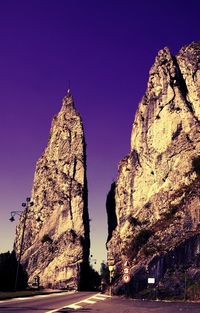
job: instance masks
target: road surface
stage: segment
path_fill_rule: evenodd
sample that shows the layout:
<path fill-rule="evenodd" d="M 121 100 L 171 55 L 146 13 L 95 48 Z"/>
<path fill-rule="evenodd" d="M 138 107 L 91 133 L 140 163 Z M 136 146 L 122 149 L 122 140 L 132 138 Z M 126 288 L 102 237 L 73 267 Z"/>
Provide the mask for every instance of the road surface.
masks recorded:
<path fill-rule="evenodd" d="M 111 297 L 97 293 L 88 292 L 68 293 L 66 293 L 36 296 L 29 298 L 11 299 L 13 300 L 0 301 L 0 313 L 55 313 L 70 313 L 74 312 L 79 313 L 200 313 L 200 303 L 168 302 L 134 300 L 117 297 Z"/>

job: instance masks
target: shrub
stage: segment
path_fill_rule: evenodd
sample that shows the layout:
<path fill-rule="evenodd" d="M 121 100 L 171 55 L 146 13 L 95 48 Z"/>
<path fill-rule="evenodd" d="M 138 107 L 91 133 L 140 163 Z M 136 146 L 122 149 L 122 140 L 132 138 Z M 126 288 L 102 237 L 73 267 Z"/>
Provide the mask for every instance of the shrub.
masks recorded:
<path fill-rule="evenodd" d="M 43 243 L 47 242 L 51 243 L 54 241 L 48 236 L 50 235 L 46 234 L 42 237 L 41 242 Z"/>
<path fill-rule="evenodd" d="M 149 202 L 147 202 L 144 206 L 144 208 L 148 208 L 147 209 L 151 207 L 151 203 Z"/>
<path fill-rule="evenodd" d="M 157 252 L 157 250 L 158 252 L 157 247 L 152 246 L 150 247 L 146 247 L 146 245 L 143 249 L 143 251 L 146 257 L 151 256 Z"/>
<path fill-rule="evenodd" d="M 169 211 L 164 213 L 164 217 L 167 219 L 171 219 L 176 213 L 178 211 L 178 207 L 176 206 L 172 206 Z"/>
<path fill-rule="evenodd" d="M 142 229 L 136 236 L 132 241 L 130 246 L 125 252 L 128 256 L 129 258 L 133 259 L 137 254 L 140 249 L 146 244 L 149 239 L 154 233 L 152 230 L 146 229 Z"/>
<path fill-rule="evenodd" d="M 15 252 L 14 251 L 0 254 L 0 290 L 3 291 L 11 291 L 15 289 L 13 288 L 17 287 L 17 290 L 22 290 L 26 288 L 27 286 L 27 282 L 28 278 L 27 274 L 20 263 L 19 268 L 17 284 L 15 287 L 15 285 L 16 275 L 18 264 L 18 263 Z"/>
<path fill-rule="evenodd" d="M 137 249 L 141 247 L 146 244 L 149 239 L 153 234 L 153 231 L 148 229 L 142 229 L 136 236 L 134 240 L 133 239 L 132 248 L 136 248 Z"/>
<path fill-rule="evenodd" d="M 196 156 L 198 157 L 194 157 L 192 160 L 192 164 L 193 170 L 197 173 L 195 174 L 200 175 L 200 156 Z"/>
<path fill-rule="evenodd" d="M 132 216 L 129 216 L 128 219 L 129 223 L 133 226 L 136 226 L 141 224 L 139 220 L 136 218 Z"/>
<path fill-rule="evenodd" d="M 77 237 L 77 236 L 76 232 L 72 229 L 70 229 L 69 231 L 68 229 L 67 238 L 68 240 L 74 243 L 75 243 L 75 241 Z"/>

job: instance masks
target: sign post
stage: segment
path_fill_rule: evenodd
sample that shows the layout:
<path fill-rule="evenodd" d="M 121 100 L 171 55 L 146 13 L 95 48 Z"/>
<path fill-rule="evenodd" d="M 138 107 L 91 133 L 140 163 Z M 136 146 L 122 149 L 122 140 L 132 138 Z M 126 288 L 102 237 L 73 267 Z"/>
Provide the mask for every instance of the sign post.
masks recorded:
<path fill-rule="evenodd" d="M 112 286 L 111 286 L 113 274 L 115 269 L 114 260 L 115 259 L 108 259 L 108 261 L 109 267 L 108 265 L 109 272 L 109 276 L 110 288 L 109 293 L 111 297 L 112 295 Z"/>
<path fill-rule="evenodd" d="M 123 278 L 122 276 L 123 281 L 126 285 L 126 295 L 128 298 L 129 294 L 129 287 L 128 283 L 129 283 L 131 279 L 130 274 L 130 269 L 128 261 L 125 261 L 123 265 Z"/>
<path fill-rule="evenodd" d="M 157 291 L 156 284 L 155 286 L 156 281 L 155 277 L 149 277 L 148 280 L 148 284 L 150 285 L 154 285 L 155 298 L 157 301 Z"/>

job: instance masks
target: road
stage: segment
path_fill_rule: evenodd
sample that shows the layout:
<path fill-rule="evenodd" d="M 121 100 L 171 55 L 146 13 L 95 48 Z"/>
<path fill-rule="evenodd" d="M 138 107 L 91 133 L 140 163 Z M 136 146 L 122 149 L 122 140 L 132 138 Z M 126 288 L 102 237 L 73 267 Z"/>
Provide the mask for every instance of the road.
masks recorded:
<path fill-rule="evenodd" d="M 66 293 L 56 294 L 37 296 L 29 298 L 13 299 L 12 300 L 0 301 L 0 313 L 40 313 L 70 313 L 74 312 L 79 313 L 200 313 L 200 303 L 167 302 L 155 301 L 148 301 L 134 300 L 117 297 L 113 297 L 111 298 L 108 296 L 90 292 L 81 292 L 77 293 Z"/>
<path fill-rule="evenodd" d="M 82 300 L 90 298 L 90 297 L 96 293 L 93 293 L 89 292 L 71 293 L 65 292 L 67 293 L 59 293 L 47 295 L 43 295 L 31 297 L 23 298 L 19 298 L 8 300 L 0 301 L 0 313 L 6 312 L 9 313 L 48 313 L 52 312 L 50 313 L 56 312 L 56 310 L 76 302 L 78 302 Z"/>

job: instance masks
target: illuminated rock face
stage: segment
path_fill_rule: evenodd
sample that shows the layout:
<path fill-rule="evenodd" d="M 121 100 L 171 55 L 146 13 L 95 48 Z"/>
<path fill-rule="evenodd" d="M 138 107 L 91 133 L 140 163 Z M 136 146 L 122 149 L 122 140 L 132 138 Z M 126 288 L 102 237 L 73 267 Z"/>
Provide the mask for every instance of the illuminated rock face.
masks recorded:
<path fill-rule="evenodd" d="M 121 262 L 126 259 L 130 261 L 133 277 L 138 277 L 141 282 L 140 286 L 145 286 L 147 271 L 156 277 L 158 281 L 164 278 L 169 268 L 173 269 L 173 264 L 181 265 L 181 261 L 177 256 L 180 247 L 185 245 L 185 249 L 182 253 L 182 263 L 186 262 L 187 271 L 193 271 L 194 277 L 200 269 L 195 264 L 197 256 L 200 252 L 200 182 L 199 178 L 200 172 L 200 42 L 195 42 L 190 45 L 182 48 L 176 56 L 172 56 L 168 48 L 165 48 L 159 52 L 150 71 L 146 92 L 139 105 L 133 125 L 131 139 L 131 153 L 121 161 L 119 165 L 115 191 L 115 214 L 117 218 L 117 226 L 113 229 L 111 238 L 107 244 L 108 250 L 108 258 L 114 260 L 120 271 Z M 189 258 L 188 247 L 194 247 Z M 162 266 L 158 263 L 163 260 Z M 112 223 L 108 220 L 110 228 Z M 121 283 L 119 278 L 117 285 Z M 114 210 L 112 205 L 110 210 Z"/>
<path fill-rule="evenodd" d="M 72 287 L 77 288 L 84 273 L 82 273 L 83 269 L 87 267 L 89 252 L 89 221 L 87 203 L 86 155 L 84 133 L 81 118 L 74 106 L 73 99 L 69 90 L 67 95 L 63 100 L 62 108 L 58 114 L 53 118 L 48 145 L 44 152 L 37 162 L 32 190 L 31 200 L 35 204 L 28 210 L 21 262 L 27 271 L 29 276 L 29 283 L 33 283 L 35 275 L 40 277 L 40 282 L 43 287 L 60 288 Z M 22 216 L 17 228 L 15 244 L 15 250 L 19 256 L 19 247 L 23 222 L 23 216 Z"/>

